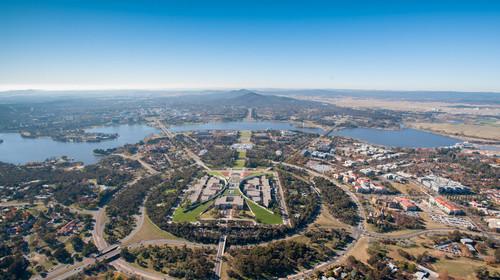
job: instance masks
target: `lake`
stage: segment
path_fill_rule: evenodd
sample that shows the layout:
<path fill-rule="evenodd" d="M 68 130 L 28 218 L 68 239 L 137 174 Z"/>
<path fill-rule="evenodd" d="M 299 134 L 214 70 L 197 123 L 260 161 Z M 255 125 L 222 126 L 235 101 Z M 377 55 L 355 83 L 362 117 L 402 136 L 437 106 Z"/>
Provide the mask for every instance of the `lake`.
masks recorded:
<path fill-rule="evenodd" d="M 81 161 L 88 165 L 97 162 L 100 157 L 93 155 L 93 150 L 98 148 L 103 149 L 115 148 L 127 144 L 133 144 L 142 140 L 147 136 L 154 133 L 159 133 L 159 130 L 149 126 L 143 125 L 119 125 L 117 126 L 98 127 L 85 130 L 89 132 L 118 133 L 119 137 L 115 139 L 96 143 L 81 143 L 59 142 L 55 141 L 48 137 L 36 138 L 34 139 L 21 137 L 19 133 L 0 133 L 0 139 L 4 139 L 4 143 L 0 144 L 0 161 L 17 164 L 22 164 L 34 161 L 42 161 L 48 158 L 55 157 L 59 157 L 65 155 L 77 161 Z"/>
<path fill-rule="evenodd" d="M 293 130 L 300 131 L 308 133 L 316 133 L 320 134 L 325 132 L 320 128 L 298 127 L 289 122 L 271 121 L 239 121 L 235 122 L 214 122 L 199 124 L 189 124 L 173 126 L 169 128 L 172 132 L 199 131 L 216 130 L 249 130 L 253 131 L 266 130 Z"/>
<path fill-rule="evenodd" d="M 427 148 L 437 147 L 450 146 L 463 141 L 459 139 L 449 137 L 424 131 L 407 128 L 396 130 L 387 130 L 371 128 L 354 128 L 352 129 L 344 129 L 330 133 L 329 135 L 342 136 L 361 140 L 369 143 L 393 147 Z"/>
<path fill-rule="evenodd" d="M 386 130 L 371 128 L 354 128 L 352 129 L 344 129 L 330 133 L 331 136 L 335 135 L 354 138 L 363 141 L 375 144 L 394 147 L 411 147 L 415 148 L 436 147 L 449 146 L 462 141 L 457 139 L 428 132 L 413 129 L 405 128 L 398 130 Z M 215 122 L 200 124 L 190 124 L 173 126 L 169 129 L 174 132 L 195 131 L 218 130 L 264 130 L 268 129 L 275 130 L 296 130 L 311 133 L 316 133 L 321 134 L 326 132 L 320 128 L 303 128 L 295 126 L 289 122 L 269 121 L 241 121 L 237 122 Z"/>
<path fill-rule="evenodd" d="M 23 138 L 17 133 L 0 133 L 0 139 L 4 139 L 4 143 L 0 144 L 0 161 L 17 164 L 22 164 L 33 161 L 42 161 L 48 158 L 61 156 L 65 155 L 75 160 L 90 164 L 97 162 L 100 158 L 92 153 L 94 149 L 107 149 L 135 143 L 154 133 L 160 133 L 157 129 L 144 125 L 121 125 L 117 126 L 99 127 L 85 130 L 91 132 L 118 133 L 119 138 L 98 143 L 78 143 L 58 142 L 46 137 L 33 139 L 29 138 Z M 453 138 L 427 132 L 407 128 L 398 130 L 385 130 L 369 128 L 355 128 L 336 131 L 329 134 L 354 138 L 370 143 L 388 146 L 409 147 L 432 147 L 449 146 L 461 141 Z M 200 124 L 191 124 L 172 126 L 168 129 L 174 132 L 220 130 L 294 130 L 309 133 L 325 133 L 321 128 L 298 127 L 289 122 L 271 121 L 240 121 L 238 122 L 216 122 Z"/>

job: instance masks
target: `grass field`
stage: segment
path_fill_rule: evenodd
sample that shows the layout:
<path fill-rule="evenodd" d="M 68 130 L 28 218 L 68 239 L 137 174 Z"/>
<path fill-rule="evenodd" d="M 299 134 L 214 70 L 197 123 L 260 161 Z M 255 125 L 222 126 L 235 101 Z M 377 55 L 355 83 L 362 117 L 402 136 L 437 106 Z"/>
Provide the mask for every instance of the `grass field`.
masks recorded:
<path fill-rule="evenodd" d="M 250 208 L 254 214 L 257 221 L 257 222 L 265 224 L 282 224 L 283 222 L 281 216 L 278 214 L 273 213 L 268 211 L 254 202 L 250 200 L 246 199 L 247 204 Z"/>
<path fill-rule="evenodd" d="M 461 258 L 449 260 L 443 258 L 434 264 L 433 265 L 438 272 L 447 271 L 450 277 L 455 277 L 461 279 L 476 279 L 475 274 L 475 270 L 480 267 L 486 264 L 483 262 L 465 258 Z M 491 266 L 487 267 L 490 271 L 499 271 L 499 269 Z"/>
<path fill-rule="evenodd" d="M 245 167 L 245 160 L 243 159 L 238 159 L 237 161 L 236 159 L 234 166 L 232 167 L 237 168 L 241 168 Z"/>
<path fill-rule="evenodd" d="M 319 226 L 325 228 L 341 228 L 348 229 L 351 227 L 347 225 L 334 218 L 329 212 L 327 209 L 326 205 L 323 204 L 321 208 L 320 214 L 318 216 L 314 223 L 310 224 L 310 227 Z"/>
<path fill-rule="evenodd" d="M 251 131 L 248 131 L 244 130 L 246 131 L 241 131 L 240 134 L 240 143 L 250 143 L 251 137 Z"/>
<path fill-rule="evenodd" d="M 181 240 L 181 238 L 177 237 L 172 234 L 161 229 L 153 223 L 146 214 L 143 224 L 141 228 L 131 239 L 127 241 L 127 244 L 130 244 L 146 240 L 168 239 L 175 240 Z"/>
<path fill-rule="evenodd" d="M 369 257 L 367 251 L 367 249 L 369 245 L 369 239 L 366 237 L 362 237 L 354 246 L 350 253 L 345 255 L 344 260 L 346 260 L 348 256 L 352 255 L 354 257 L 360 261 L 365 263 L 366 264 Z"/>
<path fill-rule="evenodd" d="M 182 207 L 178 207 L 175 211 L 173 215 L 173 221 L 176 222 L 193 222 L 197 221 L 197 217 L 207 209 L 213 204 L 213 200 L 205 203 L 201 204 L 197 207 L 187 212 L 184 212 L 184 208 Z"/>
<path fill-rule="evenodd" d="M 461 124 L 437 123 L 427 123 L 421 122 L 419 123 L 414 123 L 413 126 L 420 129 L 429 130 L 440 133 L 443 133 L 453 135 L 462 136 L 495 140 L 500 140 L 500 130 L 498 125 L 483 125 Z"/>
<path fill-rule="evenodd" d="M 213 176 L 224 177 L 224 176 L 221 172 L 217 171 L 209 171 L 208 174 Z"/>
<path fill-rule="evenodd" d="M 238 154 L 239 159 L 242 159 L 246 158 L 246 151 L 239 151 Z"/>

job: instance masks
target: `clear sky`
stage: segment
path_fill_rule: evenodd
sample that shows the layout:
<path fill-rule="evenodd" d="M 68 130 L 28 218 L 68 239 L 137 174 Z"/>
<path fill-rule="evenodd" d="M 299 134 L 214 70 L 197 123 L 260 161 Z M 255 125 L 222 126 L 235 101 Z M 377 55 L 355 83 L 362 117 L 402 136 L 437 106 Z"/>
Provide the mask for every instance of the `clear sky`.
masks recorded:
<path fill-rule="evenodd" d="M 462 0 L 444 1 L 409 0 L 389 1 L 278 1 L 268 0 L 194 1 L 102 0 L 96 1 L 0 0 L 0 89 L 15 88 L 270 88 L 323 88 L 500 91 L 500 1 Z"/>

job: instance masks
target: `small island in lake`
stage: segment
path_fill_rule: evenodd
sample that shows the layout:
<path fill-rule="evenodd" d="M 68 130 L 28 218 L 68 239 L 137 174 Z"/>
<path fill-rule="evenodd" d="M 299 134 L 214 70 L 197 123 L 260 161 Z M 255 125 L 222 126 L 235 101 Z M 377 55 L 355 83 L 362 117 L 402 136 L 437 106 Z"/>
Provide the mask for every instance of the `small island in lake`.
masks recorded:
<path fill-rule="evenodd" d="M 67 130 L 60 132 L 51 132 L 47 133 L 43 132 L 39 132 L 21 131 L 20 133 L 23 138 L 51 137 L 53 140 L 61 142 L 93 142 L 95 143 L 103 141 L 112 140 L 117 138 L 120 136 L 116 133 L 87 132 L 81 129 L 75 130 Z"/>

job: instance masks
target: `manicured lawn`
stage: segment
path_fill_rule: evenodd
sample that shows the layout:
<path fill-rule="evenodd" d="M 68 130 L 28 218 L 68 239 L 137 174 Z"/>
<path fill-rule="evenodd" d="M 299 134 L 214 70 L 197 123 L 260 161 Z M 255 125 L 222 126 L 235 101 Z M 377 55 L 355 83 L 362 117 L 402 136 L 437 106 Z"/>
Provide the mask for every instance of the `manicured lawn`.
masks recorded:
<path fill-rule="evenodd" d="M 283 222 L 281 216 L 278 214 L 273 213 L 268 211 L 254 202 L 248 199 L 246 199 L 247 204 L 255 215 L 256 218 L 259 223 L 268 224 L 282 224 Z"/>
<path fill-rule="evenodd" d="M 177 191 L 174 189 L 168 189 L 163 192 L 166 194 L 173 193 Z"/>
<path fill-rule="evenodd" d="M 232 195 L 237 194 L 236 190 L 235 189 L 231 189 L 227 188 L 224 192 L 223 195 L 227 196 L 228 195 Z"/>
<path fill-rule="evenodd" d="M 268 224 L 282 224 L 283 222 L 281 215 L 277 214 L 271 212 L 266 210 L 264 207 L 259 205 L 253 201 L 245 198 L 245 200 L 247 204 L 252 211 L 259 223 Z M 238 194 L 242 195 L 241 191 L 239 188 L 235 189 L 237 193 Z"/>
<path fill-rule="evenodd" d="M 247 180 L 250 177 L 257 177 L 264 176 L 264 175 L 268 177 L 269 178 L 273 178 L 274 176 L 272 172 L 252 172 L 254 173 L 249 173 L 248 175 L 243 178 L 243 180 Z"/>
<path fill-rule="evenodd" d="M 251 131 L 241 131 L 240 134 L 240 143 L 250 143 L 251 135 Z"/>
<path fill-rule="evenodd" d="M 205 203 L 201 204 L 197 207 L 187 212 L 184 212 L 184 208 L 180 207 L 178 207 L 175 211 L 173 215 L 173 221 L 176 222 L 193 222 L 197 221 L 197 217 L 207 209 L 213 204 L 213 200 Z"/>
<path fill-rule="evenodd" d="M 246 151 L 239 151 L 238 154 L 238 158 L 240 159 L 244 159 L 246 156 Z"/>
<path fill-rule="evenodd" d="M 209 171 L 208 174 L 213 176 L 220 177 L 224 177 L 224 176 L 221 172 L 217 171 Z"/>
<path fill-rule="evenodd" d="M 245 165 L 245 160 L 243 159 L 238 159 L 237 161 L 236 159 L 234 166 L 232 167 L 237 168 L 243 168 Z"/>
<path fill-rule="evenodd" d="M 130 244 L 138 242 L 145 240 L 167 239 L 176 240 L 181 240 L 181 238 L 177 237 L 172 234 L 161 229 L 151 221 L 148 215 L 146 215 L 142 228 L 129 240 L 128 240 L 126 244 Z"/>

